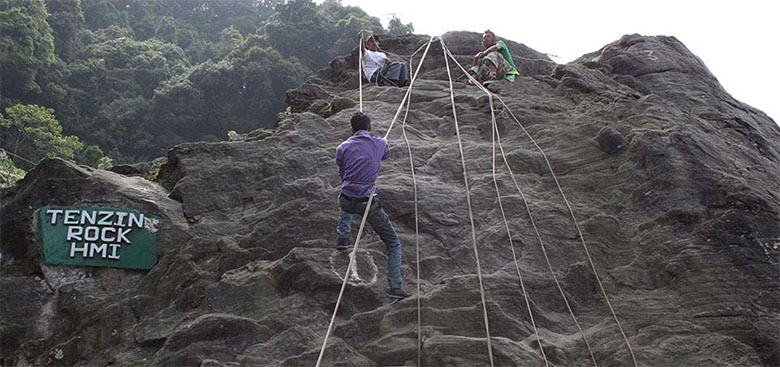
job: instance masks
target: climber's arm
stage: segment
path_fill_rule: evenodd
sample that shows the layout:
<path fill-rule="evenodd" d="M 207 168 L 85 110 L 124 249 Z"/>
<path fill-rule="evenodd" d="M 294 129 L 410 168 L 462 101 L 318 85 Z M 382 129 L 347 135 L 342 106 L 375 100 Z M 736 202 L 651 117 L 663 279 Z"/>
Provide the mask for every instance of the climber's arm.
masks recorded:
<path fill-rule="evenodd" d="M 337 162 L 339 176 L 343 179 L 344 167 L 344 159 L 343 148 L 342 150 L 340 145 L 336 152 L 336 164 Z"/>
<path fill-rule="evenodd" d="M 497 43 L 492 46 L 489 47 L 475 56 L 475 61 L 477 60 L 481 60 L 483 57 L 492 52 L 501 50 L 502 48 L 501 44 Z"/>

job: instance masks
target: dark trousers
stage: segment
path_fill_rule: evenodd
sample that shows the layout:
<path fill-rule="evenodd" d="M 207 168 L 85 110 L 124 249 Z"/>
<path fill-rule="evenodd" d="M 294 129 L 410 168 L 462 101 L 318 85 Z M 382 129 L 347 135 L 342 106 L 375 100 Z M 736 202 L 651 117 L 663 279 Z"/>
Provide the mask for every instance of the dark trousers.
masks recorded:
<path fill-rule="evenodd" d="M 369 80 L 371 82 L 375 82 L 380 85 L 391 85 L 401 87 L 407 85 L 409 72 L 405 63 L 401 62 L 393 62 L 386 65 L 374 72 Z"/>
<path fill-rule="evenodd" d="M 387 257 L 387 278 L 390 288 L 400 288 L 402 284 L 402 280 L 400 267 L 401 263 L 401 248 L 400 241 L 391 223 L 387 214 L 383 209 L 377 196 L 374 196 L 366 221 L 380 237 L 385 244 Z M 351 230 L 351 223 L 354 217 L 361 221 L 365 210 L 367 202 L 360 199 L 352 199 L 340 194 L 338 200 L 340 209 L 339 214 L 339 222 L 337 229 L 339 240 L 349 242 Z"/>

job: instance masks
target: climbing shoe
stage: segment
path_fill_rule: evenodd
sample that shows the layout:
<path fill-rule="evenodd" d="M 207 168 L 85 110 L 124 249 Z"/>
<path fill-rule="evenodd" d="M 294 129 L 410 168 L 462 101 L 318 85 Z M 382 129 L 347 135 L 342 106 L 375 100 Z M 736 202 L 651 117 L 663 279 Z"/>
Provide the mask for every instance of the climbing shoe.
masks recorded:
<path fill-rule="evenodd" d="M 339 238 L 336 247 L 337 250 L 347 250 L 350 248 L 349 239 L 347 238 Z"/>
<path fill-rule="evenodd" d="M 403 289 L 399 288 L 392 288 L 387 292 L 390 297 L 395 298 L 402 299 L 407 298 L 411 296 L 410 294 L 405 292 Z"/>

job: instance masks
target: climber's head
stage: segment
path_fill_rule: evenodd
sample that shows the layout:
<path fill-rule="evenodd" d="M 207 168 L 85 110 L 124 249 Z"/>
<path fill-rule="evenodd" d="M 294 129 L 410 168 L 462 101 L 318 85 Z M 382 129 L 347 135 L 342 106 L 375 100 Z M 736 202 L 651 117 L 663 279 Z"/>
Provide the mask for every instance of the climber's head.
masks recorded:
<path fill-rule="evenodd" d="M 370 131 L 371 126 L 370 121 L 371 121 L 369 116 L 361 112 L 357 112 L 352 116 L 351 121 L 352 132 L 353 134 L 360 130 Z"/>
<path fill-rule="evenodd" d="M 366 41 L 366 48 L 372 51 L 377 51 L 379 48 L 379 37 L 375 35 L 371 35 Z"/>
<path fill-rule="evenodd" d="M 482 39 L 482 43 L 485 48 L 495 45 L 497 40 L 495 34 L 490 30 L 486 30 L 483 34 Z"/>

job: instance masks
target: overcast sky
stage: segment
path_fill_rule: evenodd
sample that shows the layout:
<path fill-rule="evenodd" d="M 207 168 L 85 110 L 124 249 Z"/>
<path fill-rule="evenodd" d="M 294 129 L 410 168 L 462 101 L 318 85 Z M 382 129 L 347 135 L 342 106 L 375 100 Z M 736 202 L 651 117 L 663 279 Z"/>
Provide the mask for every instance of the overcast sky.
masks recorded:
<path fill-rule="evenodd" d="M 763 111 L 780 124 L 780 25 L 778 5 L 772 1 L 737 0 L 725 1 L 662 0 L 640 1 L 609 1 L 605 0 L 536 2 L 495 0 L 466 2 L 454 1 L 390 0 L 375 1 L 361 0 L 342 0 L 342 4 L 358 6 L 371 15 L 379 17 L 385 25 L 394 13 L 405 23 L 412 22 L 417 34 L 440 35 L 448 31 L 461 30 L 480 32 L 488 28 L 504 38 L 520 42 L 540 52 L 560 56 L 555 61 L 561 63 L 569 62 L 586 53 L 594 51 L 626 34 L 660 35 L 675 36 L 703 61 L 728 92 L 737 99 Z"/>

